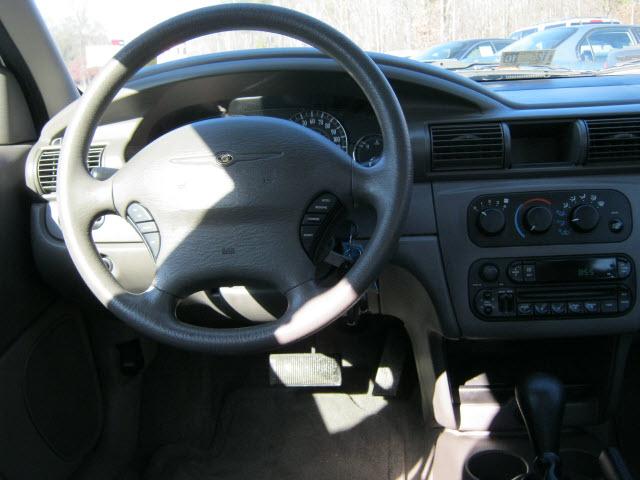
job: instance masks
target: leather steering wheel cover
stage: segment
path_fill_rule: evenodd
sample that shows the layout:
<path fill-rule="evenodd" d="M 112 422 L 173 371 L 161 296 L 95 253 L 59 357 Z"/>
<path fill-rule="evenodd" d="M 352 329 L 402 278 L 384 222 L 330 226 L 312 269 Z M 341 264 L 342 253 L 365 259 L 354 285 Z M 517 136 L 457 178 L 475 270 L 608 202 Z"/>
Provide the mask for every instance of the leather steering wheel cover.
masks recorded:
<path fill-rule="evenodd" d="M 371 58 L 345 36 L 331 27 L 309 16 L 284 8 L 255 4 L 229 4 L 195 10 L 167 20 L 139 36 L 123 48 L 102 70 L 79 102 L 74 116 L 66 130 L 59 162 L 58 183 L 58 196 L 61 225 L 71 258 L 88 287 L 105 306 L 133 328 L 154 339 L 180 348 L 222 354 L 265 350 L 298 340 L 325 327 L 350 307 L 377 277 L 394 250 L 408 206 L 412 181 L 412 161 L 408 129 L 399 103 L 388 81 Z M 115 211 L 112 198 L 108 198 L 108 189 L 92 189 L 96 181 L 91 179 L 81 160 L 85 158 L 99 120 L 117 93 L 132 76 L 158 54 L 177 44 L 199 36 L 231 30 L 257 30 L 285 35 L 302 41 L 320 50 L 337 61 L 362 89 L 373 109 L 381 127 L 384 143 L 384 161 L 391 164 L 380 174 L 381 168 L 372 167 L 370 175 L 359 173 L 371 180 L 365 184 L 354 184 L 354 193 L 374 197 L 380 202 L 376 227 L 363 255 L 338 284 L 301 305 L 294 305 L 290 312 L 274 323 L 235 329 L 210 329 L 185 324 L 176 320 L 174 314 L 175 303 L 162 292 L 152 289 L 144 295 L 134 295 L 125 291 L 104 267 L 90 237 L 90 218 L 84 218 L 80 203 L 93 202 L 103 207 L 104 212 Z M 164 313 L 158 309 L 158 304 L 165 307 Z"/>

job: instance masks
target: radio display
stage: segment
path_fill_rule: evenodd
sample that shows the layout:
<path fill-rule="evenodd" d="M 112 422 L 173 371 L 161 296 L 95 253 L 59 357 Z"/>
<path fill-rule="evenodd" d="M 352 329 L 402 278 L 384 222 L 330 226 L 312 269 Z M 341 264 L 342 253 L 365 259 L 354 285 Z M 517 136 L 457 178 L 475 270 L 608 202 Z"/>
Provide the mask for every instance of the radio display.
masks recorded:
<path fill-rule="evenodd" d="M 567 282 L 597 280 L 616 279 L 616 257 L 608 257 L 606 258 L 591 258 L 564 260 L 549 260 L 536 262 L 536 280 L 542 282 Z"/>

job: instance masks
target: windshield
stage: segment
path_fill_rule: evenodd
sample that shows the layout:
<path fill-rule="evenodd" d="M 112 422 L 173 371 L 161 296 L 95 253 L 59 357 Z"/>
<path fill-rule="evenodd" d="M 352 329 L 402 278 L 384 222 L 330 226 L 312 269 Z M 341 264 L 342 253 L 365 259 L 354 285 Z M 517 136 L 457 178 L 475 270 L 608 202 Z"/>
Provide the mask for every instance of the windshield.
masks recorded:
<path fill-rule="evenodd" d="M 509 45 L 506 49 L 508 51 L 517 51 L 540 50 L 555 49 L 564 41 L 576 31 L 576 28 L 566 28 L 554 28 L 539 32 L 526 36 L 520 40 Z"/>
<path fill-rule="evenodd" d="M 423 61 L 429 61 L 446 59 L 457 58 L 462 54 L 464 49 L 467 48 L 468 42 L 460 41 L 454 41 L 452 42 L 448 42 L 444 44 L 435 46 L 427 50 L 422 54 L 415 55 L 412 58 Z"/>
<path fill-rule="evenodd" d="M 429 63 L 437 68 L 447 68 L 478 81 L 501 79 L 532 78 L 530 70 L 545 65 L 552 76 L 561 71 L 563 76 L 580 75 L 640 73 L 638 67 L 631 67 L 640 61 L 640 24 L 640 0 L 584 0 L 572 2 L 553 0 L 529 0 L 523 3 L 498 0 L 258 0 L 267 3 L 298 10 L 325 21 L 347 35 L 365 50 L 405 57 L 412 61 Z M 233 0 L 35 0 L 73 78 L 82 91 L 87 87 L 100 69 L 123 45 L 159 22 L 186 11 Z M 285 37 L 257 32 L 231 32 L 200 38 L 175 46 L 150 63 L 164 63 L 198 55 L 242 49 L 302 47 L 301 43 Z M 506 76 L 505 69 L 518 70 L 512 77 Z"/>

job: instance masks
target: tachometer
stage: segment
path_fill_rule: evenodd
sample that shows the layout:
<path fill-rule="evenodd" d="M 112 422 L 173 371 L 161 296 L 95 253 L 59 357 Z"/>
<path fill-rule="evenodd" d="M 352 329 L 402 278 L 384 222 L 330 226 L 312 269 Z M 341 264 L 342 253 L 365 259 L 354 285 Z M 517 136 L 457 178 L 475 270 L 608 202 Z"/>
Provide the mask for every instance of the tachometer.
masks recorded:
<path fill-rule="evenodd" d="M 382 154 L 383 148 L 383 140 L 381 135 L 377 134 L 370 134 L 362 137 L 355 144 L 353 152 L 353 158 L 358 163 L 367 166 L 372 166 L 375 164 Z"/>
<path fill-rule="evenodd" d="M 336 118 L 327 112 L 316 110 L 309 110 L 300 112 L 291 117 L 291 120 L 305 127 L 312 129 L 337 145 L 346 152 L 348 147 L 348 140 L 346 132 L 344 128 Z"/>

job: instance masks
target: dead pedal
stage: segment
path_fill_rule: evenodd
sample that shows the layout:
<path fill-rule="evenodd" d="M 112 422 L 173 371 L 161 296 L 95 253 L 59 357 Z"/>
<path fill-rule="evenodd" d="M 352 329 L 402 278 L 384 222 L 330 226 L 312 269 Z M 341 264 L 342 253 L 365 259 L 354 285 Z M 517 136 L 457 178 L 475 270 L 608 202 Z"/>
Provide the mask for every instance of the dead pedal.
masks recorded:
<path fill-rule="evenodd" d="M 342 383 L 342 373 L 340 364 L 337 358 L 319 353 L 290 353 L 288 354 L 270 354 L 269 359 L 269 367 L 270 385 L 276 385 L 290 387 L 340 387 Z"/>

